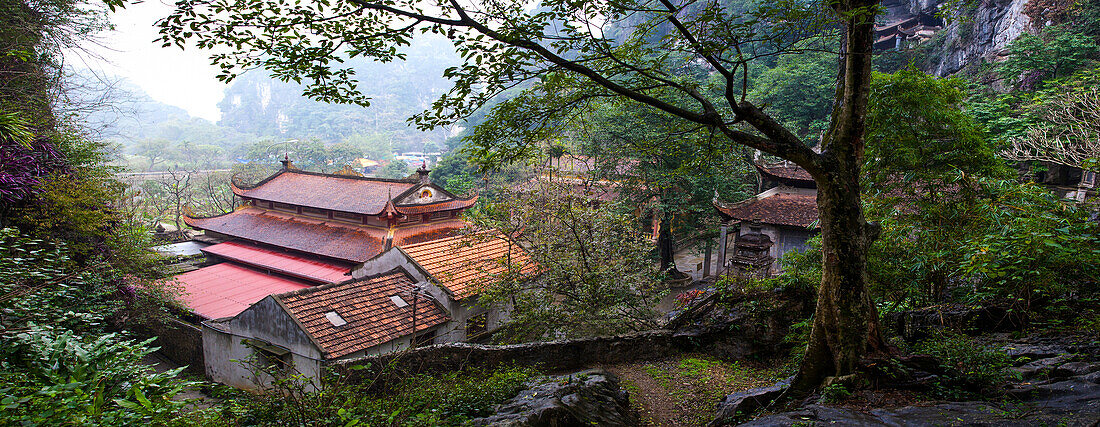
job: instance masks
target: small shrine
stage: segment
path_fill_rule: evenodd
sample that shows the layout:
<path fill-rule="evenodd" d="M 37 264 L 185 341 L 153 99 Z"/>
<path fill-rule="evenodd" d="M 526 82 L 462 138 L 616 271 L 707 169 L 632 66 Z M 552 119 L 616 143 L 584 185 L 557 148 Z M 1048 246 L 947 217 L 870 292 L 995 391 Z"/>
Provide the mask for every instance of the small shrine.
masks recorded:
<path fill-rule="evenodd" d="M 745 234 L 737 235 L 734 245 L 733 256 L 728 260 L 729 275 L 744 278 L 760 278 L 766 276 L 775 260 L 770 254 L 773 243 L 768 235 L 761 233 L 759 225 Z"/>

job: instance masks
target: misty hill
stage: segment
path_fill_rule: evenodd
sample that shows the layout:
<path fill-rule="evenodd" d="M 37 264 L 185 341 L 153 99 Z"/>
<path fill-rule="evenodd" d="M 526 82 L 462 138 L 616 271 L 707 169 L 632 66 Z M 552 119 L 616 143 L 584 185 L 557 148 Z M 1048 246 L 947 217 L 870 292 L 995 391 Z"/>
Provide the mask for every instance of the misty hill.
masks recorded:
<path fill-rule="evenodd" d="M 425 133 L 407 125 L 406 118 L 427 108 L 440 95 L 451 87 L 450 82 L 442 77 L 444 69 L 459 64 L 459 59 L 446 39 L 438 38 L 415 39 L 405 50 L 408 60 L 389 63 L 380 63 L 357 59 L 347 61 L 356 71 L 360 90 L 371 99 L 370 107 L 321 103 L 303 97 L 301 85 L 278 81 L 267 76 L 266 72 L 259 70 L 241 75 L 226 91 L 226 96 L 219 105 L 223 115 L 219 124 L 238 131 L 266 137 L 289 138 L 317 138 L 326 143 L 339 142 L 352 135 L 388 134 L 397 150 L 423 150 L 425 142 L 441 147 L 448 133 L 443 130 Z"/>

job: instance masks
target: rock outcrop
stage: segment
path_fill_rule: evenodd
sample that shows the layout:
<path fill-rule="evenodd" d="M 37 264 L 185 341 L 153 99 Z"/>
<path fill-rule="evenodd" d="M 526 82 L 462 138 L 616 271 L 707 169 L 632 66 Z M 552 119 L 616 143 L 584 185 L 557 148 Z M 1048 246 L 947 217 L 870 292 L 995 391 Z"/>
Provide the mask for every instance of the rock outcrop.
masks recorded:
<path fill-rule="evenodd" d="M 901 426 L 950 425 L 977 425 L 1000 426 L 1035 425 L 1100 426 L 1100 344 L 1095 339 L 1068 337 L 1030 337 L 1025 340 L 1002 342 L 1004 350 L 1018 362 L 1014 369 L 1022 380 L 1004 390 L 1007 398 L 995 402 L 979 401 L 949 402 L 867 410 L 812 404 L 792 411 L 762 417 L 741 425 L 748 426 L 787 426 L 796 424 L 825 425 Z"/>
<path fill-rule="evenodd" d="M 969 8 L 960 12 L 966 19 L 952 19 L 937 37 L 942 37 L 942 46 L 938 46 L 938 58 L 925 71 L 938 76 L 951 75 L 980 60 L 995 61 L 1007 54 L 1006 48 L 1014 40 L 1022 34 L 1035 31 L 1031 20 L 1023 11 L 1029 0 L 986 0 L 974 3 L 970 7 L 966 2 L 960 7 Z M 886 0 L 881 3 L 886 12 L 880 19 L 883 23 L 891 23 L 914 17 L 921 13 L 935 15 L 940 11 L 940 6 L 946 2 L 939 0 Z"/>
<path fill-rule="evenodd" d="M 602 426 L 632 426 L 638 423 L 637 414 L 631 409 L 628 393 L 620 388 L 618 378 L 609 372 L 598 370 L 590 370 L 567 375 L 551 377 L 534 382 L 509 401 L 497 406 L 494 415 L 472 420 L 472 425 L 491 426 L 537 427 L 597 425 Z"/>

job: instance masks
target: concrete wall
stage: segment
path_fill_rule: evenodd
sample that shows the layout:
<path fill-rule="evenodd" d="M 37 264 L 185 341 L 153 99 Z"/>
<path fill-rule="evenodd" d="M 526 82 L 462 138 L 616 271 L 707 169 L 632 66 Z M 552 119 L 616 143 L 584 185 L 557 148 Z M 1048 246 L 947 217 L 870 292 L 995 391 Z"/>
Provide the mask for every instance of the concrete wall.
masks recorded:
<path fill-rule="evenodd" d="M 241 362 L 257 355 L 255 348 L 242 343 L 246 339 L 255 339 L 288 349 L 295 370 L 311 378 L 318 378 L 321 371 L 321 353 L 308 336 L 270 295 L 233 318 L 203 322 L 203 351 L 206 362 L 206 374 L 212 380 L 244 389 L 255 389 L 270 382 L 270 378 L 256 375 Z"/>

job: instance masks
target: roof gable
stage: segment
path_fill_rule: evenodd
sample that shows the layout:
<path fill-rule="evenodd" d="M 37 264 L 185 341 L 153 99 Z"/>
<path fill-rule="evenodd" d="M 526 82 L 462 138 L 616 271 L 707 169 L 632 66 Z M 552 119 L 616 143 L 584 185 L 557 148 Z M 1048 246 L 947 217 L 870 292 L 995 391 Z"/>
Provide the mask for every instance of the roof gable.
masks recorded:
<path fill-rule="evenodd" d="M 298 323 L 329 358 L 338 358 L 388 342 L 411 334 L 413 310 L 412 290 L 415 284 L 410 275 L 400 268 L 388 272 L 356 281 L 321 286 L 273 296 Z M 416 332 L 428 330 L 448 321 L 448 314 L 437 304 L 426 297 L 427 293 L 420 293 L 416 301 Z M 400 298 L 408 304 L 400 308 L 391 297 Z M 344 323 L 337 327 L 333 319 L 338 319 Z"/>

